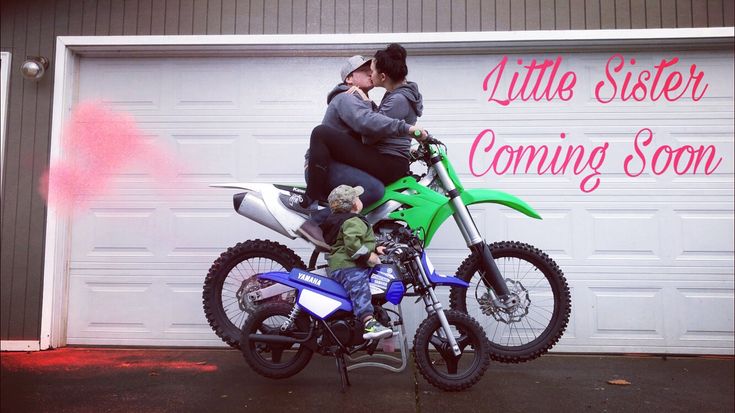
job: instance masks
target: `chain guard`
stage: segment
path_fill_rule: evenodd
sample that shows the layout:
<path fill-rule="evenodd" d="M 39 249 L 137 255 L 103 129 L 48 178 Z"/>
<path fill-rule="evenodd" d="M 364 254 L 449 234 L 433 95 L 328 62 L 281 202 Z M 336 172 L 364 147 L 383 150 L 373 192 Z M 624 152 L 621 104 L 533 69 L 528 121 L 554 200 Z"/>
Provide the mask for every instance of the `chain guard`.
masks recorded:
<path fill-rule="evenodd" d="M 247 313 L 251 316 L 262 304 L 268 302 L 283 301 L 291 304 L 295 300 L 295 296 L 294 292 L 281 294 L 280 296 L 275 296 L 265 299 L 259 303 L 254 302 L 248 298 L 249 294 L 263 288 L 274 285 L 274 282 L 269 280 L 262 280 L 257 277 L 257 273 L 243 280 L 235 295 L 240 309 L 240 310 Z"/>

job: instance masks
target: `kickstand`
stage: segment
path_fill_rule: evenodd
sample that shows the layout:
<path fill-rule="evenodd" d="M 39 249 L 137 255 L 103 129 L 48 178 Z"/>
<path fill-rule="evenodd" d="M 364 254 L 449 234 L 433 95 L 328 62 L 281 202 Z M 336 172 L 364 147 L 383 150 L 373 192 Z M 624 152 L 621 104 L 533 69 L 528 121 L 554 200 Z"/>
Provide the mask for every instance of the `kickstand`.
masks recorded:
<path fill-rule="evenodd" d="M 338 353 L 335 357 L 341 384 L 341 392 L 344 393 L 346 389 L 346 386 L 351 386 L 349 379 L 345 361 L 343 353 Z"/>

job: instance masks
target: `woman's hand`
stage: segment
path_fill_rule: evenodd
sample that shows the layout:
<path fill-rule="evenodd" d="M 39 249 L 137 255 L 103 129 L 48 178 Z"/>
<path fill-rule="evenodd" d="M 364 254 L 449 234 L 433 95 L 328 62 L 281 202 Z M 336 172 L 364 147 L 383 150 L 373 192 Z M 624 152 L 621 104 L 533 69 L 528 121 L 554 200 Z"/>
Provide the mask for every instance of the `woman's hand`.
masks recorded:
<path fill-rule="evenodd" d="M 420 142 L 424 141 L 428 136 L 428 132 L 425 130 L 421 128 L 414 126 L 409 127 L 409 132 L 410 136 Z M 418 134 L 416 133 L 419 132 Z"/>
<path fill-rule="evenodd" d="M 351 94 L 357 93 L 364 101 L 370 101 L 370 98 L 365 94 L 363 90 L 356 86 L 351 86 L 346 92 L 346 93 Z"/>
<path fill-rule="evenodd" d="M 384 255 L 386 247 L 384 246 L 379 246 L 377 247 L 376 248 L 376 253 L 379 255 Z"/>

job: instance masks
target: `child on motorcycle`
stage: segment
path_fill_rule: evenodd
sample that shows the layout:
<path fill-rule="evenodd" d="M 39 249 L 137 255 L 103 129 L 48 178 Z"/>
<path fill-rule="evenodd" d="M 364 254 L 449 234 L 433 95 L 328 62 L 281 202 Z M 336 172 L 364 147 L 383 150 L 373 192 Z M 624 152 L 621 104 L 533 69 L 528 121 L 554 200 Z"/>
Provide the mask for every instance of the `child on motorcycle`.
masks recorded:
<path fill-rule="evenodd" d="M 364 339 L 379 339 L 392 336 L 392 330 L 382 325 L 373 317 L 374 309 L 371 303 L 371 294 L 369 286 L 369 280 L 370 268 L 380 263 L 377 253 L 382 255 L 384 247 L 376 247 L 376 241 L 371 225 L 358 213 L 364 208 L 359 197 L 363 192 L 363 188 L 359 186 L 353 187 L 345 185 L 340 185 L 331 191 L 327 199 L 332 213 L 321 225 L 325 240 L 331 247 L 328 262 L 332 278 L 342 284 L 347 291 L 353 304 L 355 314 L 364 324 Z"/>

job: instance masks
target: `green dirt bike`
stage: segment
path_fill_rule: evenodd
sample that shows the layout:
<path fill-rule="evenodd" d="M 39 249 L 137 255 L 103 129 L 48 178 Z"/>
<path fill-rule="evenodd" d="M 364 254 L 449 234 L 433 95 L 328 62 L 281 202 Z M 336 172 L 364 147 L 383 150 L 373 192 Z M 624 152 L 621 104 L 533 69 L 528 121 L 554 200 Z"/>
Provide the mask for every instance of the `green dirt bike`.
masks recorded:
<path fill-rule="evenodd" d="M 407 227 L 428 247 L 440 226 L 452 215 L 471 253 L 460 265 L 455 275 L 470 284 L 468 288 L 452 287 L 450 294 L 450 308 L 467 313 L 478 321 L 488 335 L 491 356 L 495 361 L 514 363 L 532 360 L 547 352 L 561 337 L 568 323 L 571 309 L 570 291 L 565 278 L 559 267 L 546 253 L 528 244 L 512 241 L 497 242 L 488 245 L 479 232 L 468 209 L 470 205 L 485 203 L 501 204 L 536 219 L 541 218 L 528 204 L 513 195 L 491 189 L 465 189 L 447 156 L 446 145 L 431 136 L 412 151 L 412 165 L 421 164 L 426 165 L 426 173 L 407 176 L 387 186 L 382 199 L 364 209 L 363 213 L 373 226 L 379 244 L 394 242 L 400 232 Z M 318 273 L 317 260 L 324 251 L 316 247 L 307 266 L 294 251 L 277 242 L 256 239 L 239 243 L 221 254 L 208 271 L 203 290 L 203 305 L 208 322 L 219 337 L 232 347 L 240 348 L 241 326 L 260 304 L 279 301 L 294 302 L 295 294 L 292 288 L 255 277 L 257 274 L 301 268 Z M 304 189 L 292 186 L 258 183 L 213 184 L 217 188 L 232 188 L 242 190 L 234 196 L 234 208 L 240 214 L 294 240 L 298 236 L 297 229 L 308 217 L 286 207 L 281 200 L 281 196 L 302 193 Z"/>

